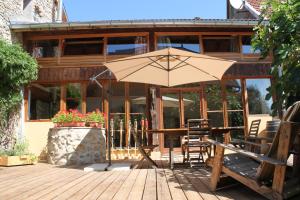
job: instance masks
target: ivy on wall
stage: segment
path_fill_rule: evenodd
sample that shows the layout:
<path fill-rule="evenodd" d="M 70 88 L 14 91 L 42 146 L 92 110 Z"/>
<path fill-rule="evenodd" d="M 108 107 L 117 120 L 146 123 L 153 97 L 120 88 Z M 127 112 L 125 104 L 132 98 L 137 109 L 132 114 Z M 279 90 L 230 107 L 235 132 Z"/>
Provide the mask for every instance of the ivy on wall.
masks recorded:
<path fill-rule="evenodd" d="M 21 91 L 23 86 L 24 86 L 30 82 L 37 79 L 38 69 L 38 65 L 35 59 L 34 59 L 18 45 L 14 44 L 10 44 L 0 39 L 0 82 L 1 80 L 0 89 L 0 148 L 12 148 L 11 144 L 14 139 L 14 130 L 17 123 L 18 114 L 18 109 L 22 101 L 22 95 Z"/>

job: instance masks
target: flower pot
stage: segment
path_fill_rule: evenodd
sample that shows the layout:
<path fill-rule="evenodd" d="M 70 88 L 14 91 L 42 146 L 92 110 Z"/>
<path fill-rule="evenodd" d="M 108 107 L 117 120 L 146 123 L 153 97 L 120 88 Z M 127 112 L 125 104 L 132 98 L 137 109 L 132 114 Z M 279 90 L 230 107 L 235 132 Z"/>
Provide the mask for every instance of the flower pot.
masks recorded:
<path fill-rule="evenodd" d="M 85 126 L 85 122 L 66 122 L 62 123 L 55 123 L 55 127 L 84 127 Z"/>
<path fill-rule="evenodd" d="M 97 122 L 89 122 L 89 125 L 90 127 L 103 128 L 103 123 Z"/>
<path fill-rule="evenodd" d="M 0 156 L 0 166 L 16 166 L 23 165 L 36 164 L 37 162 L 38 161 L 31 156 L 29 155 L 23 155 L 21 156 Z"/>

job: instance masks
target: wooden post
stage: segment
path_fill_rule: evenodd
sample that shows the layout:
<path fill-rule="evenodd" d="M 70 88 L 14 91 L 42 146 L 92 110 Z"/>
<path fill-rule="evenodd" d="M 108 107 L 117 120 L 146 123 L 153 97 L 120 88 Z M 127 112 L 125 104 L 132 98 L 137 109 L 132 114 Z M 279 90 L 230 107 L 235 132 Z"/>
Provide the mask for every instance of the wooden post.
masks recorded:
<path fill-rule="evenodd" d="M 137 126 L 138 128 L 137 121 L 135 118 L 134 123 L 134 128 L 135 142 L 135 156 L 136 154 L 137 143 L 138 137 L 138 131 Z"/>
<path fill-rule="evenodd" d="M 243 110 L 243 119 L 245 128 L 244 129 L 244 136 L 247 137 L 248 135 L 248 118 L 249 114 L 248 99 L 247 91 L 246 86 L 246 81 L 245 79 L 241 79 L 242 94 Z"/>
<path fill-rule="evenodd" d="M 226 89 L 226 80 L 222 80 L 221 83 L 221 91 L 222 97 L 223 113 L 224 127 L 228 127 L 228 119 L 227 106 Z M 230 142 L 231 138 L 230 136 L 230 132 L 226 133 L 225 134 L 224 143 L 227 144 Z"/>
<path fill-rule="evenodd" d="M 184 121 L 184 105 L 182 92 L 180 89 L 179 94 L 179 105 L 180 119 L 180 127 L 184 127 L 185 126 Z"/>
<path fill-rule="evenodd" d="M 129 83 L 125 83 L 125 121 L 131 120 L 130 119 L 130 105 L 129 88 L 130 90 L 129 86 Z M 128 131 L 128 127 L 126 127 L 125 132 L 126 130 L 125 138 L 128 138 L 129 133 Z M 125 141 L 127 142 L 128 140 L 126 139 Z M 128 145 L 127 143 L 126 146 Z"/>
<path fill-rule="evenodd" d="M 61 94 L 60 105 L 60 110 L 66 110 L 66 85 L 64 84 L 61 85 L 61 89 L 60 96 Z"/>
<path fill-rule="evenodd" d="M 206 97 L 205 88 L 206 87 L 205 84 L 202 83 L 200 86 L 201 88 L 201 100 L 202 114 L 202 118 L 207 119 L 208 119 L 207 110 L 207 101 Z"/>
<path fill-rule="evenodd" d="M 213 166 L 212 170 L 211 179 L 210 187 L 212 191 L 216 191 L 217 185 L 219 181 L 223 165 L 224 149 L 222 146 L 217 145 L 215 155 L 213 161 Z"/>
<path fill-rule="evenodd" d="M 86 97 L 87 83 L 85 82 L 81 84 L 81 94 L 82 98 L 81 96 L 82 100 L 81 111 L 83 114 L 86 114 L 86 104 L 87 106 L 86 101 Z"/>

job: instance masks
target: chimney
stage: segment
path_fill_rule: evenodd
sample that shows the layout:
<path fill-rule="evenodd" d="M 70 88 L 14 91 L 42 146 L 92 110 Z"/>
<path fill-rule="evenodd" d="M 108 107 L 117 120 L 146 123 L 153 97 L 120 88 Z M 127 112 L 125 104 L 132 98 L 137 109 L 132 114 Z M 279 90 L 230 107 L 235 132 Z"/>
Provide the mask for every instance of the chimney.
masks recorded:
<path fill-rule="evenodd" d="M 63 7 L 63 0 L 56 0 L 57 4 L 57 13 L 56 22 L 61 23 L 62 21 Z"/>

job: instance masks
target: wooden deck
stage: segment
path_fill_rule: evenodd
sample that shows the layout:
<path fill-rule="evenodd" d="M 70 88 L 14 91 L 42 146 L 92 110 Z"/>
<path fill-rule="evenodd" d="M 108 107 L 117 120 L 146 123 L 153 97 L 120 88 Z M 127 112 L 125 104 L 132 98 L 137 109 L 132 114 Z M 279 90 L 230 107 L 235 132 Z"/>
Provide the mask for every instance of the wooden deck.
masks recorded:
<path fill-rule="evenodd" d="M 165 163 L 159 160 L 160 169 L 149 169 L 146 163 L 141 164 L 140 168 L 126 171 L 92 172 L 83 172 L 82 168 L 70 168 L 58 167 L 42 163 L 32 166 L 9 167 L 9 168 L 0 167 L 0 199 L 7 200 L 25 200 L 41 199 L 45 200 L 50 199 L 70 199 L 74 200 L 79 199 L 118 199 L 123 200 L 128 199 L 137 200 L 141 199 L 176 200 L 226 200 L 231 199 L 244 200 L 257 199 L 265 199 L 254 192 L 241 185 L 221 190 L 214 193 L 210 192 L 208 185 L 210 174 L 209 170 L 205 169 L 180 169 L 172 170 L 164 168 Z"/>

